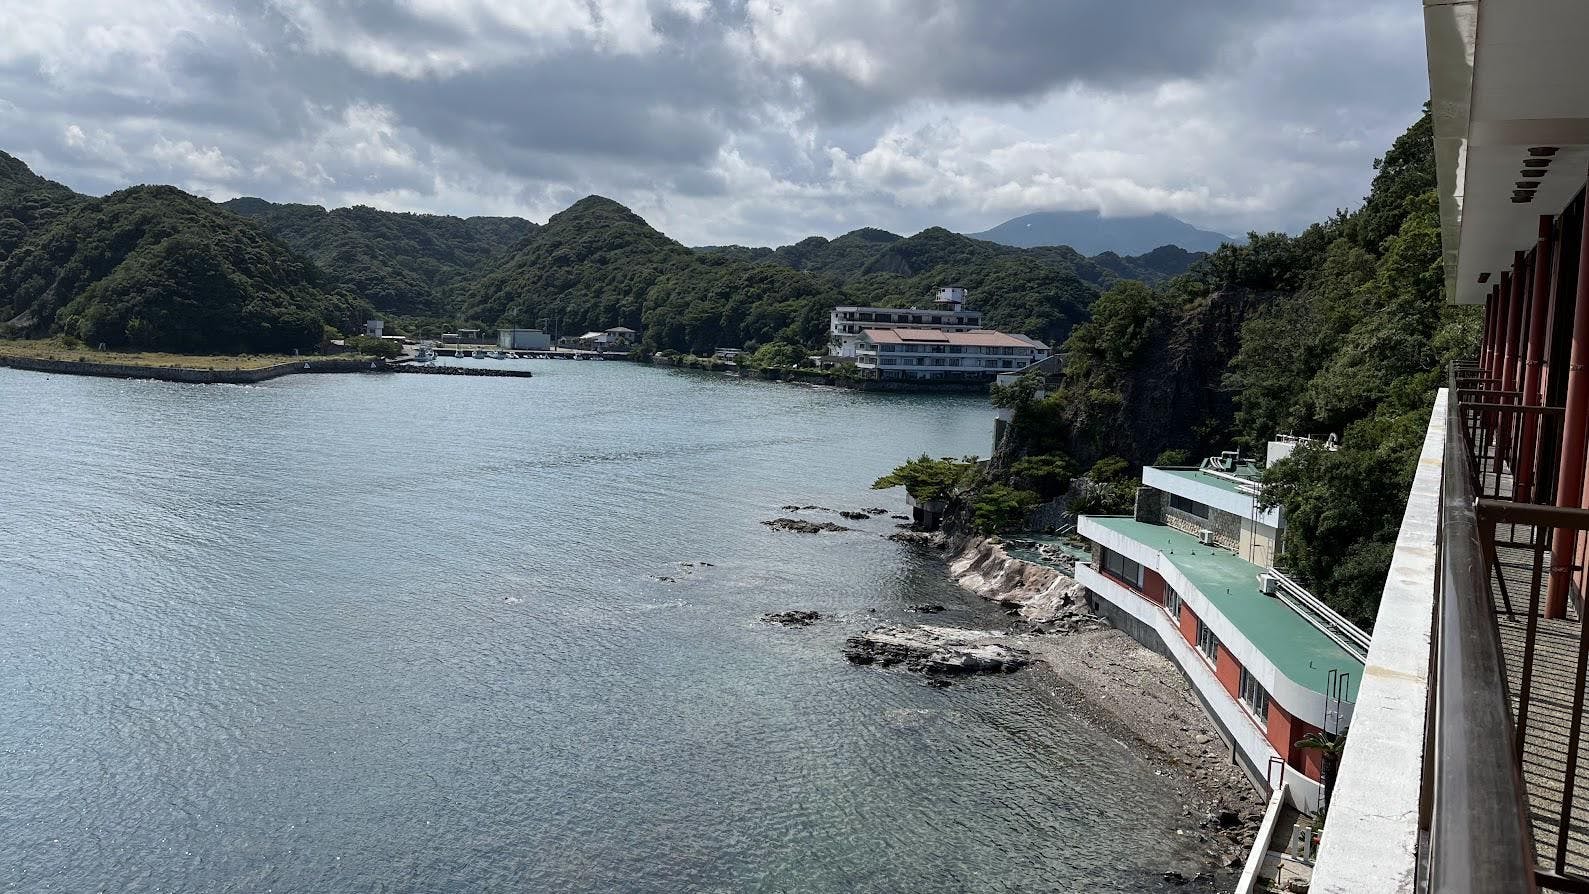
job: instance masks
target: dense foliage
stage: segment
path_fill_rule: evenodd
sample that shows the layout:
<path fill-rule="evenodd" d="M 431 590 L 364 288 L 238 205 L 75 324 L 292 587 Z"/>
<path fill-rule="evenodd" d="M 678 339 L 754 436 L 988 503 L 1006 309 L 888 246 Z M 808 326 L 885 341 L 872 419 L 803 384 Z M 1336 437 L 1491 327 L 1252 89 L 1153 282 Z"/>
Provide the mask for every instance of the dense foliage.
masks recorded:
<path fill-rule="evenodd" d="M 521 218 L 448 216 L 390 212 L 359 206 L 330 210 L 312 205 L 270 203 L 256 198 L 240 198 L 222 204 L 228 210 L 252 220 L 324 269 L 331 286 L 347 290 L 385 313 L 409 316 L 449 315 L 456 304 L 457 291 L 481 269 L 535 229 L 535 225 Z"/>
<path fill-rule="evenodd" d="M 326 325 L 349 330 L 371 313 L 368 305 L 349 294 L 325 288 L 318 270 L 261 230 L 207 201 L 171 187 L 135 187 L 98 199 L 80 199 L 14 250 L 0 267 L 0 315 L 9 331 L 29 337 L 54 333 L 75 337 L 90 345 L 183 353 L 277 353 L 313 349 L 320 343 Z"/>
<path fill-rule="evenodd" d="M 928 300 L 939 286 L 956 284 L 967 287 L 990 327 L 1022 332 L 1059 344 L 1086 314 L 1097 288 L 1076 271 L 1082 266 L 1095 283 L 1114 282 L 1119 274 L 1065 249 L 1019 250 L 983 242 L 935 228 L 904 240 L 880 230 L 860 230 L 831 241 L 814 238 L 775 250 L 724 247 L 690 250 L 655 230 L 621 204 L 592 196 L 556 215 L 467 291 L 460 317 L 489 325 L 543 326 L 561 335 L 622 324 L 641 331 L 647 348 L 707 354 L 718 347 L 753 347 L 779 341 L 813 350 L 825 345 L 830 308 L 843 304 L 904 306 Z M 1105 260 L 1119 270 L 1162 278 L 1156 269 L 1112 256 Z M 1172 269 L 1190 256 L 1173 250 L 1157 254 L 1149 263 Z"/>
<path fill-rule="evenodd" d="M 1266 499 L 1284 508 L 1287 520 L 1283 563 L 1335 607 L 1362 625 L 1371 625 L 1437 383 L 1446 362 L 1476 349 L 1479 320 L 1474 310 L 1444 304 L 1431 129 L 1426 112 L 1376 164 L 1378 173 L 1363 208 L 1312 226 L 1297 236 L 1253 233 L 1245 246 L 1225 245 L 1162 286 L 1116 283 L 1093 304 L 1090 321 L 1078 326 L 1067 342 L 1065 377 L 1039 399 L 1032 384 L 1005 389 L 998 397 L 1016 410 L 1010 436 L 995 457 L 994 480 L 1028 484 L 1033 467 L 1077 468 L 1115 454 L 1135 465 L 1164 455 L 1181 462 L 1237 444 L 1255 452 L 1277 433 L 1336 433 L 1342 437 L 1340 450 L 1304 449 L 1265 472 Z M 1117 511 L 1130 507 L 1122 484 L 1096 492 Z M 1102 484 L 1118 470 L 1094 468 L 1088 479 Z"/>
<path fill-rule="evenodd" d="M 10 254 L 30 236 L 46 226 L 84 198 L 64 186 L 36 175 L 23 162 L 0 150 L 0 264 L 4 263 Z"/>

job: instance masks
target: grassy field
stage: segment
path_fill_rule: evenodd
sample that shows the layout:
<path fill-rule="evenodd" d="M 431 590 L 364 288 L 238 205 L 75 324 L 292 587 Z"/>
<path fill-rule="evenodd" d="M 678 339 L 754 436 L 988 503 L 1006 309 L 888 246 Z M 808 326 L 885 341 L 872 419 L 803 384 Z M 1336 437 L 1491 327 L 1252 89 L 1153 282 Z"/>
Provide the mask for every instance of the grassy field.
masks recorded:
<path fill-rule="evenodd" d="M 174 368 L 219 370 L 256 369 L 288 362 L 322 358 L 308 356 L 298 357 L 278 355 L 191 355 L 136 352 L 100 351 L 80 345 L 68 346 L 54 339 L 44 340 L 0 340 L 0 356 L 129 365 L 157 368 Z"/>

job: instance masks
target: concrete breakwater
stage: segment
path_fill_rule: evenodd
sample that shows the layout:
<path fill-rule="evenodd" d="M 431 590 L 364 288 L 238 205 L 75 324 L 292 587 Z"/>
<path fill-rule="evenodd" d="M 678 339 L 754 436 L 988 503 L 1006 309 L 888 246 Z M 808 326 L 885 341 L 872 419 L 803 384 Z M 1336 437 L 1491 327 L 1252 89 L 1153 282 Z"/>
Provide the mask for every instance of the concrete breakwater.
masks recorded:
<path fill-rule="evenodd" d="M 304 373 L 341 373 L 384 370 L 386 366 L 383 361 L 366 359 L 324 359 L 295 361 L 254 368 L 202 368 L 159 366 L 78 360 L 62 360 L 6 355 L 0 355 L 0 366 L 26 370 L 63 374 L 119 378 L 145 379 L 198 384 L 251 384 L 291 374 Z"/>

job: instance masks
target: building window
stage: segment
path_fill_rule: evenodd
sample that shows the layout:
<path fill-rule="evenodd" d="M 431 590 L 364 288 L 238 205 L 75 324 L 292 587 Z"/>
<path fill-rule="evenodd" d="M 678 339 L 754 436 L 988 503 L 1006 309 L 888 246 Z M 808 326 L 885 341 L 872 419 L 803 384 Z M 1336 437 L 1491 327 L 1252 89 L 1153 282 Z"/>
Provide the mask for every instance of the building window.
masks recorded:
<path fill-rule="evenodd" d="M 1217 638 L 1201 619 L 1197 619 L 1197 647 L 1211 663 L 1217 663 L 1217 657 L 1219 644 Z"/>
<path fill-rule="evenodd" d="M 1177 591 L 1172 587 L 1166 586 L 1164 604 L 1166 611 L 1170 614 L 1172 618 L 1179 619 L 1181 612 L 1181 600 Z"/>
<path fill-rule="evenodd" d="M 1140 564 L 1111 550 L 1104 549 L 1103 554 L 1104 570 L 1116 578 L 1126 582 L 1139 589 L 1143 586 L 1142 568 Z"/>
<path fill-rule="evenodd" d="M 1241 699 L 1256 716 L 1261 723 L 1266 724 L 1269 706 L 1269 695 L 1245 668 L 1241 668 L 1239 690 Z"/>
<path fill-rule="evenodd" d="M 1175 494 L 1170 494 L 1169 503 L 1171 508 L 1183 513 L 1202 519 L 1208 519 L 1210 515 L 1210 510 L 1208 506 L 1202 503 L 1185 498 Z"/>

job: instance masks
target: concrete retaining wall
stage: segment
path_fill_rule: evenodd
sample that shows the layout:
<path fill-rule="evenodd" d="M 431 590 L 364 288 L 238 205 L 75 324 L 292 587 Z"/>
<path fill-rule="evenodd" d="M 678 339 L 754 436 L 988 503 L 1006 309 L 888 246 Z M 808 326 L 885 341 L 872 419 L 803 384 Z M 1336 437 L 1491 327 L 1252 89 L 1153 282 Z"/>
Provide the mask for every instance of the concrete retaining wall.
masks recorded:
<path fill-rule="evenodd" d="M 339 359 L 298 361 L 251 369 L 205 369 L 170 367 L 155 367 L 138 365 L 7 356 L 0 356 L 0 366 L 26 370 L 63 374 L 135 379 L 145 379 L 197 384 L 251 384 L 286 375 L 300 373 L 343 373 L 386 369 L 384 361 L 364 359 Z"/>

